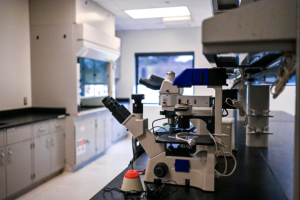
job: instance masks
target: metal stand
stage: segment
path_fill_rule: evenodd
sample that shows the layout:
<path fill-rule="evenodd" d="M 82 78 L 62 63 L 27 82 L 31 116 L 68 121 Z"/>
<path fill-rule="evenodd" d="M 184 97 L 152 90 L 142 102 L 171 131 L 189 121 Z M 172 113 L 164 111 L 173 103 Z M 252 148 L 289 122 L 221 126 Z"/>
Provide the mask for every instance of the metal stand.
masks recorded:
<path fill-rule="evenodd" d="M 246 145 L 250 147 L 268 147 L 269 135 L 269 123 L 269 119 L 270 115 L 269 115 L 265 113 L 269 113 L 264 111 L 270 110 L 269 109 L 269 86 L 252 86 L 250 83 L 248 86 L 248 124 L 246 134 Z"/>

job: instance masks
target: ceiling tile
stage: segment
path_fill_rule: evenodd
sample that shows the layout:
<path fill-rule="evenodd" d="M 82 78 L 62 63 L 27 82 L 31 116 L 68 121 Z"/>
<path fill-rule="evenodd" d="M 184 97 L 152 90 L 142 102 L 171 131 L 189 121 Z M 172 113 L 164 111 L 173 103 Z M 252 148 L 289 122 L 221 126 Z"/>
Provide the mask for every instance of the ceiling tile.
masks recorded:
<path fill-rule="evenodd" d="M 152 0 L 150 1 L 153 7 L 170 7 L 185 6 L 187 5 L 186 0 Z"/>
<path fill-rule="evenodd" d="M 114 3 L 110 1 L 111 2 L 95 2 L 97 3 L 102 7 L 107 10 L 111 12 L 116 10 L 120 10 Z"/>
<path fill-rule="evenodd" d="M 191 15 L 196 15 L 205 13 L 206 14 L 211 14 L 212 17 L 212 10 L 211 8 L 207 8 L 202 6 L 188 6 L 189 12 L 190 10 Z"/>
<path fill-rule="evenodd" d="M 137 9 L 141 9 L 150 8 L 152 7 L 149 0 L 124 0 L 122 1 L 113 1 L 114 4 L 122 10 Z"/>

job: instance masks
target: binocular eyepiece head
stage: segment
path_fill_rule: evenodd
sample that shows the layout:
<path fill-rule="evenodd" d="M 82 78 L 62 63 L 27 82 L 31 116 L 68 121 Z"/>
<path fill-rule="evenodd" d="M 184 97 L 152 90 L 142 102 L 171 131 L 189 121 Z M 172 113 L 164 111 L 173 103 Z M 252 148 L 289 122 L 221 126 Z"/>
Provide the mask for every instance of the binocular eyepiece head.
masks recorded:
<path fill-rule="evenodd" d="M 108 97 L 110 96 L 106 97 L 102 100 L 102 102 L 106 108 L 108 108 L 110 111 L 111 112 L 115 111 L 119 106 L 120 108 L 120 104 L 112 97 Z"/>

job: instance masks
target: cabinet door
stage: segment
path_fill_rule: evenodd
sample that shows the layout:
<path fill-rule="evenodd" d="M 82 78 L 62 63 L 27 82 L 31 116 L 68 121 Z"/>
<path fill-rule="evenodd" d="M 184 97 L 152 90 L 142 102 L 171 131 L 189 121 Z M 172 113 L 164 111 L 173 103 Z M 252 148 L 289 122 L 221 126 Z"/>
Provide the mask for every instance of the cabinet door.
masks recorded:
<path fill-rule="evenodd" d="M 64 131 L 58 131 L 51 134 L 51 153 L 50 151 L 51 157 L 51 173 L 52 173 L 63 168 L 64 167 L 65 151 L 65 150 Z"/>
<path fill-rule="evenodd" d="M 75 122 L 75 133 L 76 141 L 75 139 L 76 157 L 76 165 L 79 165 L 85 162 L 86 160 L 86 126 L 84 122 L 84 120 L 80 119 Z"/>
<path fill-rule="evenodd" d="M 95 119 L 96 119 L 95 115 L 93 115 L 89 117 L 85 120 L 86 126 L 86 153 L 87 161 L 96 155 L 96 146 L 95 129 Z"/>
<path fill-rule="evenodd" d="M 112 118 L 112 133 L 111 131 L 112 138 L 112 142 L 116 142 L 120 137 L 120 128 L 119 124 L 120 125 L 116 119 L 114 118 Z"/>
<path fill-rule="evenodd" d="M 6 161 L 7 175 L 7 196 L 8 196 L 28 186 L 32 183 L 31 174 L 32 174 L 31 167 L 32 166 L 31 159 L 31 140 L 26 140 L 21 142 L 10 145 L 6 147 L 6 157 L 7 163 Z"/>
<path fill-rule="evenodd" d="M 33 161 L 34 165 L 34 172 L 35 176 L 34 181 L 38 181 L 47 176 L 50 174 L 50 136 L 48 135 L 45 135 L 41 136 L 34 138 L 34 149 L 33 153 L 34 157 Z"/>
<path fill-rule="evenodd" d="M 104 130 L 105 132 L 104 127 L 104 121 L 105 117 L 103 115 L 99 114 L 97 117 L 97 121 L 96 134 L 96 146 L 97 154 L 99 154 L 103 152 L 104 150 L 105 152 L 105 141 Z"/>
<path fill-rule="evenodd" d="M 105 121 L 104 119 L 105 127 L 104 125 L 105 131 L 104 129 L 105 139 L 105 144 L 106 150 L 112 143 L 112 135 L 114 134 L 113 131 L 113 118 L 111 114 L 107 113 L 105 115 Z"/>
<path fill-rule="evenodd" d="M 6 196 L 6 181 L 5 164 L 5 148 L 3 147 L 4 148 L 0 148 L 0 199 L 4 199 Z"/>

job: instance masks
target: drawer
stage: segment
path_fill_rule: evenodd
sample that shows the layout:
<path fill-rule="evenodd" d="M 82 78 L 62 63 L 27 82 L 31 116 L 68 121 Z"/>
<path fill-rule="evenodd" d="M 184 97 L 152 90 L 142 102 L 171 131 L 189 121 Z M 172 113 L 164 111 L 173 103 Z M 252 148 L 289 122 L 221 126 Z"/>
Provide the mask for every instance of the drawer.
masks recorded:
<path fill-rule="evenodd" d="M 19 126 L 12 128 L 8 128 L 6 131 L 6 133 L 7 145 L 18 142 L 26 140 L 31 138 L 32 136 L 32 125 L 27 125 L 23 126 Z"/>
<path fill-rule="evenodd" d="M 43 121 L 45 122 L 41 122 L 33 124 L 33 133 L 34 137 L 47 134 L 49 133 L 49 122 L 47 121 Z"/>
<path fill-rule="evenodd" d="M 0 130 L 0 147 L 4 146 L 5 144 L 4 134 L 4 130 Z"/>
<path fill-rule="evenodd" d="M 65 120 L 63 119 L 53 119 L 55 120 L 50 120 L 49 123 L 49 132 L 53 132 L 61 130 L 64 130 L 65 124 Z"/>

